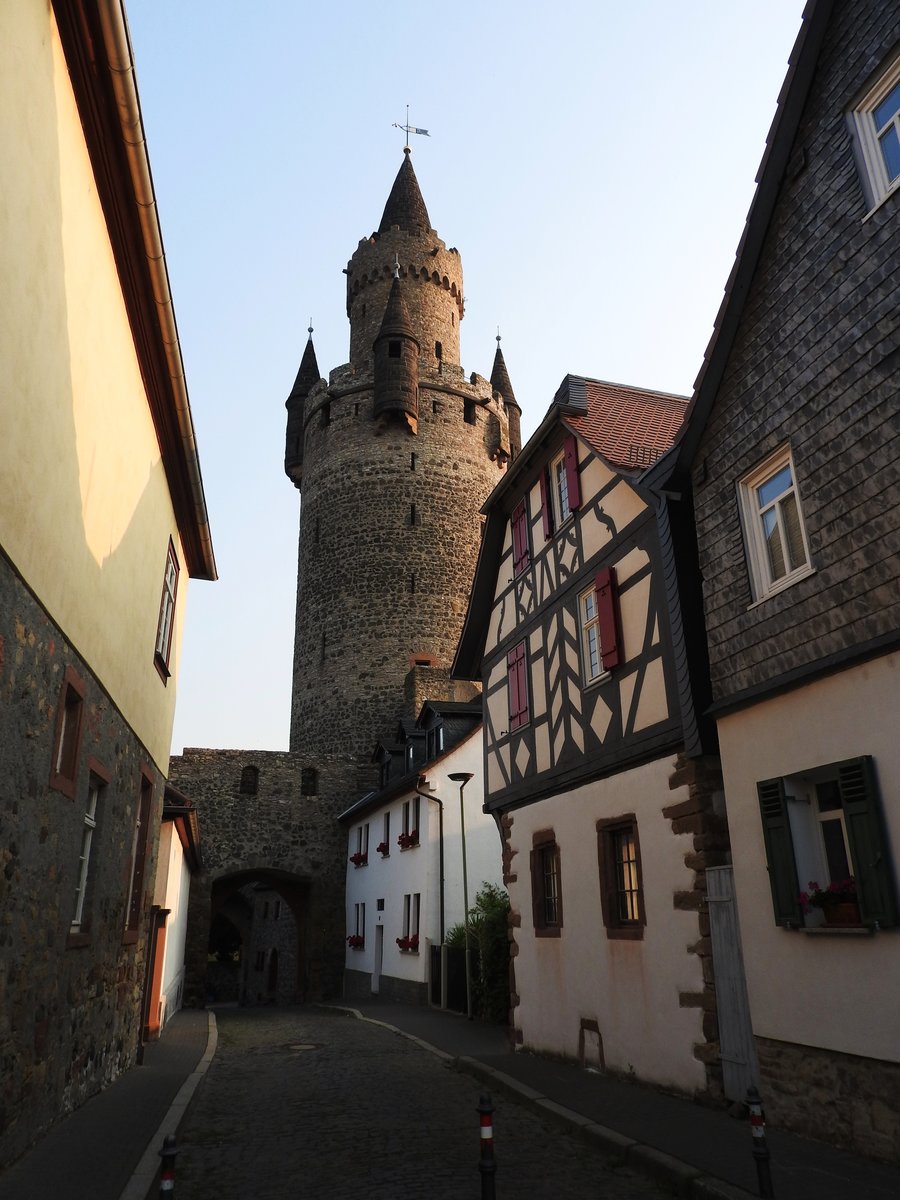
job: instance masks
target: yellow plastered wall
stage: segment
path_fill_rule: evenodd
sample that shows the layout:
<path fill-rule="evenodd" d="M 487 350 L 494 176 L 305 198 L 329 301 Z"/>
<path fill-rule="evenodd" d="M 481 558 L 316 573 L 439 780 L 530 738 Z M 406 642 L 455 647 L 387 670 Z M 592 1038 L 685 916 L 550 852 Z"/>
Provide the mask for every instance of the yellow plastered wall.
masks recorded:
<path fill-rule="evenodd" d="M 175 680 L 187 583 L 174 514 L 104 219 L 62 50 L 49 5 L 38 0 L 8 0 L 0 6 L 0 155 L 7 166 L 0 209 L 0 398 L 4 434 L 0 441 L 0 543 L 62 631 L 88 663 L 161 769 L 167 770 L 175 697 Z M 163 685 L 152 661 L 167 548 L 172 536 L 181 569 L 168 687 Z"/>

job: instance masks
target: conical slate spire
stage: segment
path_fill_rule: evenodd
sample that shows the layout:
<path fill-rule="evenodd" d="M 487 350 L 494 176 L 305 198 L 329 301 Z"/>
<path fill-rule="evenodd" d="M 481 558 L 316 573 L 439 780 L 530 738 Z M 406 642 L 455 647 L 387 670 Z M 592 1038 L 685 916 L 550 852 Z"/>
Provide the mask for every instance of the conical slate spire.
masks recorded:
<path fill-rule="evenodd" d="M 491 384 L 493 389 L 500 393 L 507 405 L 515 405 L 518 409 L 519 405 L 516 400 L 507 369 L 500 345 L 497 337 L 498 343 L 490 379 Z"/>
<path fill-rule="evenodd" d="M 404 150 L 404 159 L 393 184 L 377 233 L 385 233 L 394 225 L 407 232 L 427 232 L 431 227 L 427 210 L 411 162 L 410 151 L 407 146 Z"/>
<path fill-rule="evenodd" d="M 403 337 L 411 339 L 418 347 L 419 343 L 414 332 L 408 308 L 403 297 L 399 275 L 395 273 L 382 322 L 376 342 L 388 337 Z"/>
<path fill-rule="evenodd" d="M 312 328 L 310 327 L 308 340 L 304 350 L 298 372 L 291 392 L 287 402 L 288 406 L 293 401 L 303 400 L 318 381 L 320 376 L 312 339 Z"/>

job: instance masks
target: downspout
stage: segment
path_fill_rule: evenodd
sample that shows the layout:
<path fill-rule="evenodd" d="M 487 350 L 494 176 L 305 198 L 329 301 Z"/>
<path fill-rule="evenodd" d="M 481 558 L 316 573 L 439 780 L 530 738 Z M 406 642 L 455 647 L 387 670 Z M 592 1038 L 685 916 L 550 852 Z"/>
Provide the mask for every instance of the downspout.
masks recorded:
<path fill-rule="evenodd" d="M 439 873 L 440 879 L 439 898 L 440 920 L 440 945 L 443 946 L 445 939 L 445 895 L 444 860 L 444 812 L 443 803 L 436 795 L 420 790 L 420 785 L 426 781 L 426 775 L 419 775 L 415 789 L 416 794 L 437 804 L 439 808 Z"/>

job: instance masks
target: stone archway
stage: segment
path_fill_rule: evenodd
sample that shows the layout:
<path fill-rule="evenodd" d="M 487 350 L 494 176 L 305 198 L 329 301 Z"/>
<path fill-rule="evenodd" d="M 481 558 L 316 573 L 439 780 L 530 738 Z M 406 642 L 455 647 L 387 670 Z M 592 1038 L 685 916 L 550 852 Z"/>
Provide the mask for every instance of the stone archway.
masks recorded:
<path fill-rule="evenodd" d="M 287 871 L 270 868 L 246 868 L 221 874 L 212 881 L 210 893 L 210 920 L 211 929 L 220 916 L 241 905 L 247 913 L 241 959 L 241 975 L 238 999 L 241 1004 L 290 1003 L 305 1000 L 307 989 L 307 933 L 309 921 L 309 882 Z M 274 979 L 269 969 L 273 958 L 275 965 Z"/>

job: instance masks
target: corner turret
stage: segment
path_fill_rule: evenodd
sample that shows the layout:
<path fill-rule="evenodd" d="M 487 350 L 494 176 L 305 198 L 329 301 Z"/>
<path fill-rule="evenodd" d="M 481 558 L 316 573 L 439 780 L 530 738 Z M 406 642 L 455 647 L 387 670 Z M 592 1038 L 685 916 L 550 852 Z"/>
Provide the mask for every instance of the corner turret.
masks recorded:
<path fill-rule="evenodd" d="M 516 459 L 521 449 L 521 409 L 516 400 L 500 345 L 500 336 L 498 332 L 497 339 L 497 348 L 490 378 L 492 389 L 502 397 L 507 410 L 510 454 L 511 459 Z"/>
<path fill-rule="evenodd" d="M 287 422 L 284 467 L 286 473 L 298 489 L 301 484 L 303 459 L 304 423 L 304 403 L 310 391 L 320 378 L 320 374 L 315 354 L 312 338 L 313 329 L 311 324 L 308 329 L 309 336 L 292 390 L 286 402 Z"/>
<path fill-rule="evenodd" d="M 376 419 L 394 416 L 404 416 L 411 432 L 416 434 L 418 421 L 419 359 L 420 344 L 414 333 L 408 309 L 402 293 L 399 272 L 399 261 L 395 258 L 393 280 L 380 330 L 373 343 L 374 363 L 374 415 Z"/>

